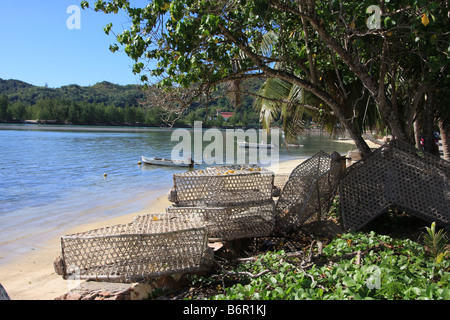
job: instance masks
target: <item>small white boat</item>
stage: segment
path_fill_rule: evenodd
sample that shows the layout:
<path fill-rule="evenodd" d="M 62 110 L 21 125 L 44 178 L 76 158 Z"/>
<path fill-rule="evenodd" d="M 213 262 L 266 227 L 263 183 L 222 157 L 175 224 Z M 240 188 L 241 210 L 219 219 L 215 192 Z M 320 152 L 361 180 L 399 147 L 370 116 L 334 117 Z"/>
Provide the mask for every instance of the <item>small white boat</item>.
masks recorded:
<path fill-rule="evenodd" d="M 287 144 L 287 147 L 302 147 L 305 145 L 299 144 Z"/>
<path fill-rule="evenodd" d="M 141 157 L 144 164 L 156 165 L 165 166 L 188 167 L 193 167 L 194 163 L 191 158 L 187 160 L 189 161 L 175 160 L 168 159 L 156 157 L 150 158 L 142 156 Z"/>
<path fill-rule="evenodd" d="M 242 148 L 268 148 L 266 149 L 278 148 L 278 146 L 272 143 L 271 144 L 267 144 L 263 142 L 259 143 L 252 143 L 244 141 L 238 141 L 238 146 Z"/>

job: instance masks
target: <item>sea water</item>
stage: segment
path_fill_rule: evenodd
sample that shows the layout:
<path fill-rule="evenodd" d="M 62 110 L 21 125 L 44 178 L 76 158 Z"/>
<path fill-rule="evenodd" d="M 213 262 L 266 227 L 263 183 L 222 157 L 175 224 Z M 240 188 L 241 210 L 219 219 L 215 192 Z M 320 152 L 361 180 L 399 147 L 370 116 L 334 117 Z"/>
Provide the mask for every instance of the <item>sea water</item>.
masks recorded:
<path fill-rule="evenodd" d="M 25 125 L 10 125 L 2 124 L 0 128 L 0 264 L 6 263 L 19 255 L 43 245 L 46 240 L 61 236 L 63 232 L 77 226 L 101 219 L 107 219 L 148 209 L 154 199 L 159 196 L 165 196 L 173 184 L 173 174 L 189 169 L 138 164 L 142 156 L 170 158 L 172 149 L 178 142 L 171 139 L 174 129 L 146 128 L 65 126 Z M 327 134 L 306 134 L 299 137 L 300 147 L 280 148 L 280 161 L 296 159 L 306 159 L 321 150 L 330 153 L 336 150 L 342 154 L 355 147 L 351 144 L 339 143 Z M 205 168 L 204 163 L 197 168 Z"/>

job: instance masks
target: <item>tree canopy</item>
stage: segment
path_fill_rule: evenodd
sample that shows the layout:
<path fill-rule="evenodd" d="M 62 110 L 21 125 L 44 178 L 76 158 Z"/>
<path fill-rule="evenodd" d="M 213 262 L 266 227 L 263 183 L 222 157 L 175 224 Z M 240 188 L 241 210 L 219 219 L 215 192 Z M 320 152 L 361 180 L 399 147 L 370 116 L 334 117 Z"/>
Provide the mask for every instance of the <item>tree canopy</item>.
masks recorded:
<path fill-rule="evenodd" d="M 152 0 L 143 8 L 133 8 L 128 0 L 97 0 L 93 6 L 94 10 L 109 13 L 125 10 L 131 21 L 131 27 L 116 34 L 117 43 L 109 48 L 116 52 L 122 45 L 127 55 L 135 62 L 133 72 L 141 74 L 144 82 L 155 76 L 163 89 L 183 88 L 195 91 L 198 97 L 220 83 L 236 83 L 249 78 L 276 78 L 300 87 L 309 92 L 319 100 L 318 108 L 336 118 L 351 136 L 363 154 L 371 153 L 361 136 L 364 126 L 358 121 L 358 114 L 364 114 L 369 106 L 376 108 L 384 125 L 395 138 L 414 143 L 414 129 L 423 131 L 427 137 L 431 137 L 436 116 L 448 121 L 446 106 L 439 102 L 448 100 L 450 48 L 449 35 L 450 26 L 448 1 L 403 0 L 394 1 L 384 0 L 374 6 L 373 1 L 250 0 Z M 105 27 L 105 33 L 111 33 L 114 27 L 110 24 Z M 92 6 L 88 1 L 81 1 L 84 8 Z"/>

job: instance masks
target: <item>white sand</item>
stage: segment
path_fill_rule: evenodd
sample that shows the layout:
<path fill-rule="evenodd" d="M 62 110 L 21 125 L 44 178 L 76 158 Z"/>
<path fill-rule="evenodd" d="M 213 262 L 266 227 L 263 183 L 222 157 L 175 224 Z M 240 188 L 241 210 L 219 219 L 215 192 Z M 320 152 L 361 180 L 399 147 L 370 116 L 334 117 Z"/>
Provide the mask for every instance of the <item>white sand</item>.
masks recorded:
<path fill-rule="evenodd" d="M 12 300 L 51 300 L 63 294 L 68 292 L 70 288 L 67 281 L 55 273 L 53 265 L 53 260 L 61 254 L 60 243 L 60 239 L 56 238 L 51 240 L 41 248 L 10 263 L 0 267 L 0 282 Z M 65 234 L 71 234 L 118 224 L 130 223 L 137 215 L 157 213 L 163 213 L 170 204 L 166 196 L 160 196 L 151 204 L 151 209 L 127 215 L 112 219 L 100 221 L 81 226 L 63 233 Z M 275 173 L 284 173 L 291 172 L 293 168 L 300 164 L 304 159 L 299 159 L 279 163 L 276 168 L 272 168 Z M 345 143 L 353 143 L 353 140 L 338 140 Z"/>
<path fill-rule="evenodd" d="M 373 142 L 369 140 L 365 140 L 365 141 L 369 147 L 370 148 L 375 149 L 380 147 L 380 145 Z M 347 139 L 343 139 L 335 140 L 336 141 L 344 143 L 347 143 L 355 145 L 355 150 L 356 148 L 356 146 L 353 140 L 348 138 Z"/>
<path fill-rule="evenodd" d="M 0 266 L 0 282 L 3 286 L 12 300 L 51 300 L 69 291 L 68 282 L 59 275 L 55 273 L 53 265 L 54 259 L 61 254 L 60 243 L 60 239 L 56 238 L 51 240 L 42 247 L 8 264 Z M 71 234 L 113 225 L 130 223 L 138 215 L 165 212 L 165 208 L 171 204 L 165 196 L 161 196 L 152 203 L 151 209 L 111 219 L 99 221 L 68 230 L 63 234 Z"/>

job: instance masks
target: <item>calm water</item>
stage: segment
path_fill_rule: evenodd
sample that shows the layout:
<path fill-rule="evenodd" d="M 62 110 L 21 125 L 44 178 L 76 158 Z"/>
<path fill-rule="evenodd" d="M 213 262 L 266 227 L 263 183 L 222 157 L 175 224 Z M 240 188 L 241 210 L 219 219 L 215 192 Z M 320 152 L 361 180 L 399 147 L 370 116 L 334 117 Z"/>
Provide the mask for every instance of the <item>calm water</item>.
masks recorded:
<path fill-rule="evenodd" d="M 175 168 L 139 165 L 140 155 L 170 157 L 172 149 L 178 142 L 171 142 L 172 130 L 156 129 L 148 130 L 93 127 L 60 127 L 51 131 L 49 127 L 34 125 L 15 126 L 11 125 L 1 125 L 0 133 L 0 264 L 7 262 L 18 255 L 37 248 L 52 237 L 58 237 L 65 231 L 75 226 L 103 218 L 109 218 L 148 209 L 153 199 L 160 195 L 165 195 L 173 183 L 172 177 L 173 173 L 185 171 L 185 168 Z M 335 142 L 327 134 L 311 134 L 300 137 L 302 148 L 292 148 L 288 153 L 285 149 L 280 149 L 280 160 L 306 158 L 313 155 L 320 150 L 330 153 L 334 151 L 345 153 L 354 147 L 350 144 Z"/>

